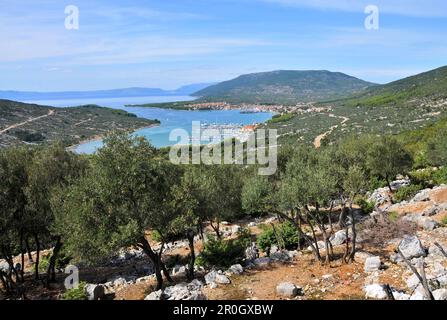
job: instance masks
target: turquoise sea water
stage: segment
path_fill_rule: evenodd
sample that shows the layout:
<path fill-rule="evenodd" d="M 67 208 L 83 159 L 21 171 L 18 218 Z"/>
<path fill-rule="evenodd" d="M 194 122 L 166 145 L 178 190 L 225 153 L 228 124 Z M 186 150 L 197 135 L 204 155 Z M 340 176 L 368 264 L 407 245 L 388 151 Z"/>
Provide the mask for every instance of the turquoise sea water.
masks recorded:
<path fill-rule="evenodd" d="M 190 135 L 192 132 L 192 121 L 199 121 L 203 124 L 224 124 L 247 125 L 258 123 L 262 123 L 272 118 L 273 114 L 268 112 L 258 113 L 242 113 L 238 110 L 210 111 L 193 111 L 175 110 L 155 108 L 129 107 L 125 107 L 125 105 L 139 103 L 148 103 L 191 100 L 191 97 L 169 97 L 150 97 L 128 98 L 98 99 L 79 100 L 35 101 L 31 102 L 59 107 L 65 107 L 76 106 L 84 104 L 95 104 L 125 110 L 143 118 L 160 120 L 161 124 L 156 127 L 138 130 L 134 133 L 149 140 L 154 146 L 159 148 L 174 145 L 178 141 L 169 141 L 169 136 L 172 130 L 177 129 L 185 129 Z M 89 154 L 93 153 L 102 146 L 102 141 L 90 141 L 78 146 L 75 150 L 76 152 Z"/>

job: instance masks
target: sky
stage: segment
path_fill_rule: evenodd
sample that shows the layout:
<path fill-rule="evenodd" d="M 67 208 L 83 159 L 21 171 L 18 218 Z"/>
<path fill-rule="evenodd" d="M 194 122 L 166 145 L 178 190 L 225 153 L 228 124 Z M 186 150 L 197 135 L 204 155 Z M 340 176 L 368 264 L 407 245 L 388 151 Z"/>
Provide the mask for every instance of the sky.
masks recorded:
<path fill-rule="evenodd" d="M 54 91 L 111 89 L 130 87 L 146 87 L 170 89 L 193 83 L 208 83 L 228 80 L 246 73 L 277 70 L 326 70 L 343 72 L 372 82 L 385 83 L 442 66 L 447 65 L 447 1 L 441 0 L 200 0 L 0 0 L 0 90 Z M 379 29 L 365 29 L 365 7 L 375 4 L 379 10 Z M 79 8 L 79 29 L 66 29 L 66 21 L 71 12 L 64 12 L 69 4 Z"/>

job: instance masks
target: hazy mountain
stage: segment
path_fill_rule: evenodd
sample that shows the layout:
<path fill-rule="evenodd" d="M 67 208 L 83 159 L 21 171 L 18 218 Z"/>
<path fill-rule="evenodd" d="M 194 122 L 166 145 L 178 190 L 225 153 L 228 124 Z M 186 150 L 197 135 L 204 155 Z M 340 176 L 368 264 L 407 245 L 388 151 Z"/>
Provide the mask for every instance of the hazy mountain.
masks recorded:
<path fill-rule="evenodd" d="M 131 97 L 160 96 L 189 95 L 210 85 L 211 84 L 191 84 L 175 90 L 165 90 L 157 88 L 137 88 L 139 87 L 107 90 L 85 91 L 46 92 L 11 91 L 0 91 L 0 99 L 5 99 L 21 101 L 42 100 L 52 100 L 94 98 L 108 98 Z"/>
<path fill-rule="evenodd" d="M 294 104 L 300 102 L 321 101 L 331 99 L 335 99 L 352 95 L 363 91 L 374 84 L 356 78 L 342 73 L 325 71 L 273 71 L 243 75 L 235 79 L 217 84 L 196 92 L 192 95 L 200 97 L 202 100 L 213 101 L 224 101 L 236 103 L 275 103 Z"/>

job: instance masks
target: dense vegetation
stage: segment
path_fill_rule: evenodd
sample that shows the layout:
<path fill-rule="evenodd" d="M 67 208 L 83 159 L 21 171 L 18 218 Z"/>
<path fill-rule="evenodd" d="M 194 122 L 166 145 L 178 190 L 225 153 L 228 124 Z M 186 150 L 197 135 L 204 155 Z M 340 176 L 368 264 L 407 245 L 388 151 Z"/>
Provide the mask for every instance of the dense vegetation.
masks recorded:
<path fill-rule="evenodd" d="M 349 96 L 362 91 L 373 84 L 347 75 L 342 73 L 337 73 L 326 71 L 275 71 L 269 72 L 243 75 L 235 79 L 214 85 L 197 92 L 194 95 L 205 101 L 225 101 L 231 103 L 269 103 L 294 105 L 301 102 L 321 101 Z"/>

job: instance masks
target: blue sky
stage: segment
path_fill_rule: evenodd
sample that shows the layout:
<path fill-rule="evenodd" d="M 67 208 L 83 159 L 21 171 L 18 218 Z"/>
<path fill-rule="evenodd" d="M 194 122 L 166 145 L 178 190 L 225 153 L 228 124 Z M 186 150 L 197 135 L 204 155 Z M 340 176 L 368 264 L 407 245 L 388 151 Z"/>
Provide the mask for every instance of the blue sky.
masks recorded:
<path fill-rule="evenodd" d="M 91 1 L 83 0 L 0 0 L 0 90 L 23 90 L 46 91 L 107 89 L 138 86 L 171 89 L 187 84 L 227 80 L 245 73 L 283 69 L 309 70 L 324 69 L 343 72 L 371 81 L 384 83 L 447 64 L 447 1 L 443 0 L 182 0 L 106 0 Z M 377 5 L 380 10 L 380 30 L 365 30 L 365 7 L 370 4 Z M 64 25 L 66 16 L 64 10 L 67 5 L 76 5 L 80 11 L 80 30 L 67 30 Z"/>

